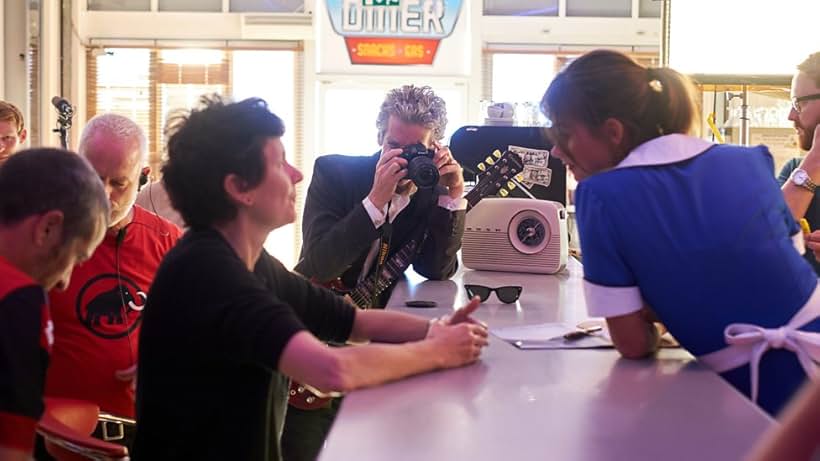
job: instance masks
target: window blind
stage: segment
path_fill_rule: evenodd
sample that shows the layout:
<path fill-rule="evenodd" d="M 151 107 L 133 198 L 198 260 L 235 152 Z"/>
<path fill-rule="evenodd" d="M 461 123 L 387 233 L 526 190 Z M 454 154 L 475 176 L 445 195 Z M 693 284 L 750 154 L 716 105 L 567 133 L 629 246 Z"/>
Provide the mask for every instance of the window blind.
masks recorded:
<path fill-rule="evenodd" d="M 283 66 L 294 70 L 271 77 L 266 74 L 243 79 L 239 88 L 240 98 L 255 96 L 264 97 L 278 116 L 285 116 L 286 137 L 292 137 L 293 143 L 287 149 L 288 159 L 300 170 L 305 170 L 304 139 L 304 56 L 300 42 L 267 42 L 228 41 L 217 47 L 205 49 L 185 49 L 159 46 L 147 47 L 99 44 L 87 50 L 86 99 L 88 119 L 99 113 L 115 112 L 133 119 L 145 130 L 149 143 L 149 158 L 153 179 L 158 179 L 164 155 L 165 134 L 164 129 L 167 119 L 176 111 L 197 107 L 201 95 L 212 93 L 233 96 L 234 79 L 241 75 L 247 77 L 248 63 L 258 62 L 271 73 L 281 68 L 270 64 L 277 59 L 293 59 L 293 65 Z M 305 189 L 300 183 L 297 187 L 297 224 L 280 231 L 272 243 L 277 248 L 292 248 L 294 255 L 283 252 L 280 258 L 286 266 L 293 267 L 301 242 L 300 222 L 304 203 Z M 278 98 L 284 94 L 292 95 L 292 107 L 284 102 L 291 98 Z M 244 61 L 240 61 L 239 53 L 245 53 Z M 279 82 L 271 86 L 273 80 Z"/>

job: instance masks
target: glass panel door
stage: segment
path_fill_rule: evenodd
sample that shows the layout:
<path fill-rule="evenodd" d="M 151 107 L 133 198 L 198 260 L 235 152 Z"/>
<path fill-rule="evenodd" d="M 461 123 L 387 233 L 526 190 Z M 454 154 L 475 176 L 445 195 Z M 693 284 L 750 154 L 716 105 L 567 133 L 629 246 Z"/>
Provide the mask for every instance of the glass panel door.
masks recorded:
<path fill-rule="evenodd" d="M 288 161 L 294 165 L 294 133 L 296 104 L 295 95 L 296 91 L 295 80 L 295 52 L 282 50 L 238 50 L 233 52 L 232 75 L 233 98 L 237 101 L 251 97 L 258 97 L 266 100 L 271 111 L 283 120 L 286 130 L 282 140 Z M 283 263 L 288 269 L 295 265 L 297 256 L 295 245 L 297 233 L 301 227 L 299 222 L 278 228 L 270 233 L 265 243 L 266 250 Z"/>

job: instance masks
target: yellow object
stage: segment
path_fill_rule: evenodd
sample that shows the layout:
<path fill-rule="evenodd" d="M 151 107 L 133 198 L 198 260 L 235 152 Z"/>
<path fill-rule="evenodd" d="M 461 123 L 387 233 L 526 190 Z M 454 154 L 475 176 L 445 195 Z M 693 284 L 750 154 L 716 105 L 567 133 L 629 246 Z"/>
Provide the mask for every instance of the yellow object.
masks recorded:
<path fill-rule="evenodd" d="M 811 233 L 811 229 L 808 222 L 804 217 L 799 220 L 799 224 L 803 233 L 807 234 Z"/>
<path fill-rule="evenodd" d="M 717 127 L 715 123 L 715 112 L 711 112 L 707 118 L 707 122 L 716 140 L 721 144 L 725 142 Z"/>

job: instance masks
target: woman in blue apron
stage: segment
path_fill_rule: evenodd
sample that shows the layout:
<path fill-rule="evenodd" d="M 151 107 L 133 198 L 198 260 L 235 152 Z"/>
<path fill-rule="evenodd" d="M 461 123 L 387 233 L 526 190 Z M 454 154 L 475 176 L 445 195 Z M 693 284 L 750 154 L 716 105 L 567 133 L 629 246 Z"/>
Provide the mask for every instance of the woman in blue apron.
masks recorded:
<path fill-rule="evenodd" d="M 657 350 L 659 333 L 653 323 L 660 320 L 686 349 L 769 412 L 775 414 L 809 376 L 817 374 L 815 361 L 820 360 L 820 293 L 815 273 L 802 257 L 803 236 L 786 206 L 773 174 L 773 158 L 765 146 L 714 145 L 689 134 L 701 126 L 694 88 L 687 78 L 669 68 L 647 69 L 617 51 L 596 50 L 576 59 L 552 81 L 542 100 L 542 110 L 552 123 L 548 133 L 555 146 L 552 153 L 563 161 L 579 182 L 576 194 L 577 219 L 584 262 L 585 294 L 590 315 L 606 317 L 614 344 L 624 357 L 641 358 Z"/>

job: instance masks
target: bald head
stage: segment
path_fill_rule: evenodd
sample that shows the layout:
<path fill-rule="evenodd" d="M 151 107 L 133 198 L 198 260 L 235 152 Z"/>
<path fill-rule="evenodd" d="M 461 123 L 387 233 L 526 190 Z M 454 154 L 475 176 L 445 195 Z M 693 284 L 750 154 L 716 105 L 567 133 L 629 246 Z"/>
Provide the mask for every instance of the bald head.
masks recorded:
<path fill-rule="evenodd" d="M 108 113 L 96 116 L 89 121 L 82 134 L 79 146 L 79 153 L 87 159 L 102 180 L 109 199 L 111 209 L 110 224 L 112 229 L 119 229 L 130 222 L 132 208 L 136 199 L 140 173 L 146 162 L 146 138 L 144 132 L 135 122 L 121 115 Z"/>

